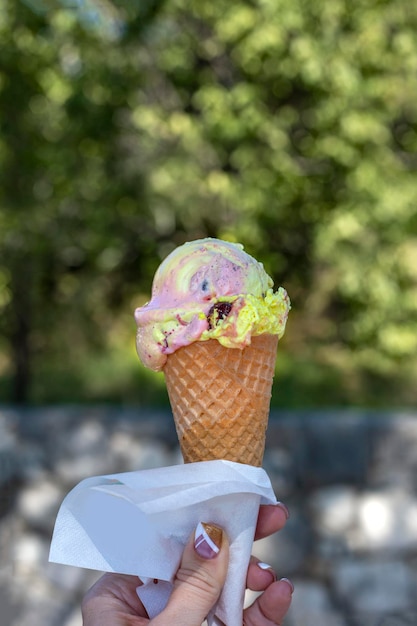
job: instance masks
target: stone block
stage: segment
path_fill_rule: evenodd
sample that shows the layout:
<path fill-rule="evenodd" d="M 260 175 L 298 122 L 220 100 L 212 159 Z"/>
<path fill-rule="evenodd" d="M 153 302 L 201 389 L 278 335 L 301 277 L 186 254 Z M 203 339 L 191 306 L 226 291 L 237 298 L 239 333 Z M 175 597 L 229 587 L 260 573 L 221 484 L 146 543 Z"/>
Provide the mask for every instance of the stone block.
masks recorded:
<path fill-rule="evenodd" d="M 348 605 L 350 614 L 360 614 L 378 617 L 398 612 L 404 613 L 414 608 L 415 583 L 412 570 L 404 563 L 396 560 L 386 561 L 377 560 L 373 561 L 368 561 L 361 559 L 346 559 L 335 566 L 333 574 L 335 587 L 339 596 Z"/>
<path fill-rule="evenodd" d="M 65 494 L 62 488 L 55 482 L 45 477 L 38 482 L 34 481 L 20 491 L 17 501 L 17 512 L 27 525 L 47 533 L 51 533 L 53 528 L 55 518 L 62 500 Z"/>
<path fill-rule="evenodd" d="M 379 551 L 397 551 L 398 555 L 417 550 L 417 497 L 401 488 L 374 491 L 368 490 L 358 496 L 357 503 L 357 525 L 355 531 L 351 536 L 350 544 L 352 549 Z"/>
<path fill-rule="evenodd" d="M 343 617 L 334 607 L 327 589 L 321 583 L 307 581 L 293 580 L 295 587 L 292 603 L 288 616 L 288 623 L 292 626 L 348 626 Z"/>
<path fill-rule="evenodd" d="M 332 484 L 346 483 L 357 486 L 365 484 L 369 460 L 369 436 L 365 420 L 360 416 L 348 416 L 344 419 L 333 419 L 329 421 L 328 416 L 314 417 L 305 421 L 303 442 L 304 440 L 303 463 L 298 467 L 299 482 L 302 487 L 309 489 Z"/>

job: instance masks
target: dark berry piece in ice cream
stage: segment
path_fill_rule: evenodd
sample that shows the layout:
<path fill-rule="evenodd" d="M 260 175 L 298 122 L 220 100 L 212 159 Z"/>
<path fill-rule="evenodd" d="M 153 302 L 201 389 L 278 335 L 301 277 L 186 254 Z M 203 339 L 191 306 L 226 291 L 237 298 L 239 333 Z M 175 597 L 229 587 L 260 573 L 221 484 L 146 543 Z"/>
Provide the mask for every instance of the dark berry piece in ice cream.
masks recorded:
<path fill-rule="evenodd" d="M 232 309 L 232 303 L 228 302 L 216 302 L 210 309 L 207 315 L 209 326 L 210 329 L 214 328 L 218 323 L 218 322 L 222 320 L 229 315 Z"/>

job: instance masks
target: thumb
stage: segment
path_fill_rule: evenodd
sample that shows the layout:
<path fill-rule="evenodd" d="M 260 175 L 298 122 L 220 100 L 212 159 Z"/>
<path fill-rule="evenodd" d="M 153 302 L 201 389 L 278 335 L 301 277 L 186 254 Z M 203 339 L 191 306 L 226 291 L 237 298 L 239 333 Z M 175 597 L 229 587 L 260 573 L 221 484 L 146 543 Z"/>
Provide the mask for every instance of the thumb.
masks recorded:
<path fill-rule="evenodd" d="M 228 565 L 229 546 L 226 534 L 220 527 L 210 523 L 199 523 L 195 531 L 190 538 L 185 548 L 180 566 L 175 577 L 173 591 L 166 607 L 162 613 L 152 621 L 152 626 L 160 626 L 168 624 L 172 626 L 200 626 L 219 597 L 225 581 Z"/>

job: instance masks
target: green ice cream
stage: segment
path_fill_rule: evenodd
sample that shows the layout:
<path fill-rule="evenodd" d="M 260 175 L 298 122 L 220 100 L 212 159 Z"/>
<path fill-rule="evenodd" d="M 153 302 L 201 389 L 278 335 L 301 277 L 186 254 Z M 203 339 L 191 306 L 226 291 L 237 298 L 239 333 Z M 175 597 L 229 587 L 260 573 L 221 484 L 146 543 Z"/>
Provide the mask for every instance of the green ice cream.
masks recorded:
<path fill-rule="evenodd" d="M 265 271 L 263 265 L 245 252 L 242 245 L 215 239 L 207 238 L 186 243 L 173 251 L 162 263 L 155 274 L 150 302 L 135 311 L 135 317 L 138 328 L 137 335 L 137 351 L 144 365 L 156 371 L 162 370 L 169 354 L 193 342 L 215 339 L 225 347 L 241 349 L 250 344 L 252 336 L 268 333 L 283 336 L 290 306 L 289 298 L 282 286 L 274 293 L 272 280 Z"/>

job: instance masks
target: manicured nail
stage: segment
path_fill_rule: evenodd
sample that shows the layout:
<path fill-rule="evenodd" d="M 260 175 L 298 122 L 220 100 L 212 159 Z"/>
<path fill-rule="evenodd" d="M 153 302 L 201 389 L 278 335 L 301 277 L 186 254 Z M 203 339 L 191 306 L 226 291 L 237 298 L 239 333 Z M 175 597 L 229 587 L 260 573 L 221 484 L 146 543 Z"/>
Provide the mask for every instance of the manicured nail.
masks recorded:
<path fill-rule="evenodd" d="M 271 565 L 268 564 L 263 562 L 259 562 L 257 563 L 258 567 L 259 567 L 264 570 L 272 569 Z"/>
<path fill-rule="evenodd" d="M 286 516 L 287 520 L 288 518 L 289 520 L 290 514 L 288 507 L 282 502 L 278 501 L 276 505 L 277 506 L 281 508 L 284 512 Z"/>
<path fill-rule="evenodd" d="M 220 550 L 222 543 L 222 529 L 212 524 L 199 522 L 195 534 L 194 547 L 199 556 L 206 559 L 212 559 L 216 557 Z"/>
<path fill-rule="evenodd" d="M 293 583 L 287 578 L 285 577 L 280 579 L 280 582 L 284 582 L 289 586 L 291 593 L 292 595 L 294 591 L 294 587 Z"/>
<path fill-rule="evenodd" d="M 269 572 L 272 576 L 274 581 L 276 580 L 276 576 L 272 566 L 264 562 L 258 562 L 257 565 L 259 568 L 265 571 L 269 571 Z"/>

